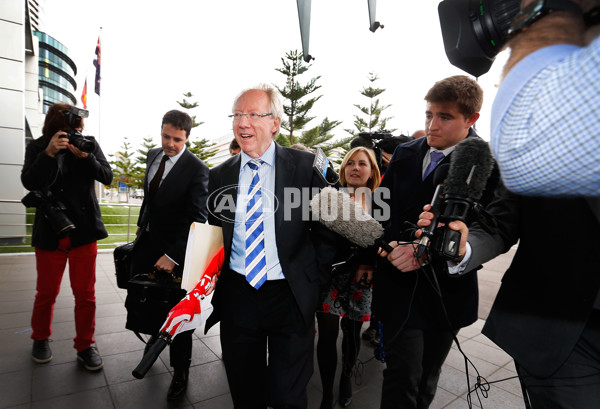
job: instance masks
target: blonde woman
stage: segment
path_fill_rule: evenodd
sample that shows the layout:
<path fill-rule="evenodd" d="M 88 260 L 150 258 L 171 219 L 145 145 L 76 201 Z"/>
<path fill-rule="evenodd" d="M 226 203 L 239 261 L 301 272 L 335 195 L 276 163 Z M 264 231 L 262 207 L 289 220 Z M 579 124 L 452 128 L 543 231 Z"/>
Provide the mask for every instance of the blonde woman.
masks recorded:
<path fill-rule="evenodd" d="M 352 372 L 360 347 L 360 332 L 363 322 L 370 322 L 371 284 L 373 272 L 373 252 L 358 249 L 347 241 L 339 250 L 336 259 L 338 266 L 332 270 L 332 284 L 324 297 L 321 309 L 317 312 L 318 332 L 317 355 L 323 390 L 321 409 L 331 409 L 333 405 L 333 386 L 337 363 L 337 350 L 336 345 L 340 324 L 343 332 L 342 349 L 342 372 L 340 381 L 338 401 L 342 407 L 347 407 L 352 402 L 352 389 L 351 382 Z M 364 147 L 356 147 L 348 152 L 342 162 L 340 170 L 340 182 L 354 200 L 362 206 L 365 211 L 370 212 L 370 193 L 379 186 L 380 174 L 373 151 Z"/>

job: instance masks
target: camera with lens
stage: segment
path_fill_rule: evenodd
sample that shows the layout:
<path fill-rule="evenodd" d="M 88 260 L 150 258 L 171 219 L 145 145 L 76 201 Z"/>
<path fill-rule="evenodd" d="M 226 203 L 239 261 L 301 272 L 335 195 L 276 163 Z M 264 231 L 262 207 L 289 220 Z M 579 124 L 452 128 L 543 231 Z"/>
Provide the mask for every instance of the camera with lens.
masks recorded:
<path fill-rule="evenodd" d="M 365 138 L 372 140 L 380 140 L 393 137 L 391 133 L 387 130 L 377 130 L 379 131 L 371 132 L 362 132 L 358 134 L 358 137 Z"/>
<path fill-rule="evenodd" d="M 496 56 L 503 48 L 508 39 L 508 30 L 515 16 L 519 12 L 521 0 L 444 0 L 437 5 L 445 51 L 450 63 L 472 75 L 478 77 L 488 72 Z"/>
<path fill-rule="evenodd" d="M 394 149 L 400 144 L 412 140 L 412 138 L 404 135 L 397 136 L 393 136 L 392 133 L 387 130 L 380 130 L 373 132 L 360 132 L 357 137 L 352 140 L 350 144 L 351 148 L 358 146 L 364 146 L 371 149 L 375 152 L 376 161 L 379 168 L 383 173 L 384 167 L 382 163 L 382 152 L 393 153 Z"/>
<path fill-rule="evenodd" d="M 478 77 L 488 72 L 496 56 L 503 48 L 510 36 L 509 31 L 512 24 L 518 19 L 517 15 L 520 10 L 521 0 L 443 0 L 437 5 L 445 51 L 450 63 L 472 75 Z M 583 14 L 584 23 L 589 27 L 600 23 L 600 7 L 596 6 Z M 544 2 L 540 0 L 529 4 L 532 15 L 541 13 Z M 550 9 L 555 5 L 549 5 Z"/>
<path fill-rule="evenodd" d="M 82 135 L 76 128 L 80 126 L 83 118 L 87 118 L 89 115 L 89 111 L 75 107 L 72 107 L 62 112 L 67 117 L 70 129 L 66 131 L 69 142 L 71 144 L 83 152 L 88 153 L 93 152 L 96 146 L 95 140 L 91 137 Z"/>
<path fill-rule="evenodd" d="M 54 197 L 50 191 L 47 195 L 40 191 L 31 191 L 20 200 L 27 207 L 34 207 L 40 210 L 41 213 L 48 222 L 53 230 L 58 236 L 60 238 L 66 237 L 70 232 L 76 228 L 75 226 L 65 213 L 66 209 L 65 205 Z"/>

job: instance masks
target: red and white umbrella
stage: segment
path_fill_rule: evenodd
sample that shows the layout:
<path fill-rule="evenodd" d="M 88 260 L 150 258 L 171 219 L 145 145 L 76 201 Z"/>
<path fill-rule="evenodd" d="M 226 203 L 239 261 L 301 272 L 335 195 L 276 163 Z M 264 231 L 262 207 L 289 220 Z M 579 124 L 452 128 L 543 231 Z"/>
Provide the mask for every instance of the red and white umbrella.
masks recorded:
<path fill-rule="evenodd" d="M 217 254 L 213 257 L 195 288 L 188 292 L 182 300 L 170 310 L 164 323 L 160 330 L 158 338 L 133 371 L 133 376 L 139 379 L 143 378 L 147 372 L 154 363 L 164 348 L 171 343 L 173 338 L 182 332 L 198 328 L 202 326 L 212 311 L 213 307 L 209 300 L 205 297 L 212 292 L 217 278 L 220 273 L 224 260 L 224 249 L 221 247 Z"/>

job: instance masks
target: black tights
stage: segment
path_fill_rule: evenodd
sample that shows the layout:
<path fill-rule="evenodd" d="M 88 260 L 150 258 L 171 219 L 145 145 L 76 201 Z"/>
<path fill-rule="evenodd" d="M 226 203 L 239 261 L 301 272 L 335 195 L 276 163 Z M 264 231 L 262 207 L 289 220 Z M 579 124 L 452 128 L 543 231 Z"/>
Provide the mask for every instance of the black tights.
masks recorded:
<path fill-rule="evenodd" d="M 340 324 L 340 317 L 335 315 L 323 313 L 317 313 L 318 330 L 317 357 L 321 378 L 323 394 L 323 400 L 333 399 L 333 387 L 337 363 L 337 340 Z M 342 342 L 342 376 L 351 377 L 353 368 L 355 364 L 360 348 L 360 331 L 363 323 L 359 321 L 354 321 L 345 317 L 341 319 L 341 326 L 343 335 Z"/>

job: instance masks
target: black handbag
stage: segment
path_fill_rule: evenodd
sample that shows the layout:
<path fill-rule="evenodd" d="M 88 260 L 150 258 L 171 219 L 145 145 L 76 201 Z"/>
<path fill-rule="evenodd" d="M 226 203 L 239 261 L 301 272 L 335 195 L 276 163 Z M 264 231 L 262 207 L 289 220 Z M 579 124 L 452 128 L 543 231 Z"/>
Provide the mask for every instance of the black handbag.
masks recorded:
<path fill-rule="evenodd" d="M 137 333 L 142 333 L 150 335 L 157 335 L 169 312 L 187 293 L 185 289 L 181 289 L 181 279 L 174 275 L 160 271 L 156 271 L 146 274 L 143 273 L 134 275 L 127 283 L 128 294 L 126 300 L 125 305 L 127 312 L 126 328 Z"/>
<path fill-rule="evenodd" d="M 131 262 L 136 241 L 134 241 L 124 244 L 115 248 L 113 253 L 117 286 L 123 289 L 127 289 L 129 280 L 132 276 L 131 266 Z"/>

